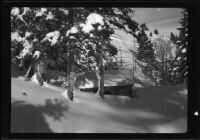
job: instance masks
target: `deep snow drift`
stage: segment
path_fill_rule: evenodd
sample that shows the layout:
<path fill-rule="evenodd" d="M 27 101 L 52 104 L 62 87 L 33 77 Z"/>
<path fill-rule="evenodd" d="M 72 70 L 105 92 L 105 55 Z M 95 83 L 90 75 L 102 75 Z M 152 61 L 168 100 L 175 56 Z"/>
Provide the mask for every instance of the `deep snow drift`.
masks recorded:
<path fill-rule="evenodd" d="M 75 89 L 75 102 L 71 102 L 62 95 L 65 89 L 57 87 L 53 90 L 43 86 L 41 87 L 36 83 L 29 81 L 24 81 L 23 78 L 16 74 L 16 72 L 12 72 L 11 85 L 11 97 L 12 101 L 11 116 L 11 132 L 34 132 L 71 133 L 183 133 L 187 131 L 187 88 L 185 85 L 170 87 L 149 87 L 137 89 L 138 98 L 133 98 L 118 96 L 105 95 L 105 99 L 103 101 L 97 94 L 81 92 Z"/>

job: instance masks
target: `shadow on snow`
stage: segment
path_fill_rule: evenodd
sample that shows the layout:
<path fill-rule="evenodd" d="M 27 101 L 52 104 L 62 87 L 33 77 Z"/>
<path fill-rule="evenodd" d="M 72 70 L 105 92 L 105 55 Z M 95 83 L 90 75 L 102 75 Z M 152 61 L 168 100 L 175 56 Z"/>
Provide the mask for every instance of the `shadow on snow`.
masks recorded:
<path fill-rule="evenodd" d="M 56 121 L 61 121 L 62 117 L 67 117 L 65 116 L 64 115 L 64 111 L 68 110 L 69 107 L 65 104 L 64 104 L 62 100 L 55 99 L 55 100 L 46 99 L 45 101 L 45 105 L 43 106 L 37 106 L 30 104 L 26 104 L 26 102 L 22 101 L 16 101 L 12 102 L 11 115 L 11 132 L 27 132 L 48 133 L 52 132 L 52 131 L 49 127 L 48 123 L 43 115 L 51 117 Z"/>

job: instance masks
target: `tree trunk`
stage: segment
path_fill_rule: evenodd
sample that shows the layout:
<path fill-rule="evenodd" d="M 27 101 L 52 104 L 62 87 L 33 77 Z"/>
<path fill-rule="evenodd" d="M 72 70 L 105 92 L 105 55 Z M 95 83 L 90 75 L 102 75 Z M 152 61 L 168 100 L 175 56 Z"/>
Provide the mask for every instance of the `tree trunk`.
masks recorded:
<path fill-rule="evenodd" d="M 68 88 L 67 92 L 68 98 L 72 101 L 73 100 L 73 96 L 74 82 L 74 64 L 73 60 L 74 60 L 73 54 L 71 54 L 69 58 L 70 58 L 70 61 L 68 63 L 68 73 L 67 71 L 68 75 L 67 73 L 68 77 L 67 80 L 68 78 Z"/>
<path fill-rule="evenodd" d="M 68 79 L 67 77 L 68 81 L 68 87 L 67 94 L 68 98 L 72 101 L 73 100 L 73 96 L 74 82 L 74 53 L 73 51 L 71 52 L 70 53 L 68 48 L 68 61 L 69 59 L 68 64 L 68 69 L 67 73 Z M 73 8 L 70 8 L 69 11 L 69 15 L 70 15 L 72 20 L 71 21 L 71 25 L 74 26 L 73 12 Z M 73 47 L 72 50 L 74 49 Z"/>
<path fill-rule="evenodd" d="M 100 77 L 99 91 L 99 94 L 102 99 L 104 98 L 104 73 L 103 62 L 102 58 L 103 60 L 102 56 L 102 52 L 98 54 L 99 63 Z"/>
<path fill-rule="evenodd" d="M 26 77 L 27 79 L 30 74 L 30 71 L 32 67 L 32 65 L 30 65 L 25 75 L 25 79 Z"/>

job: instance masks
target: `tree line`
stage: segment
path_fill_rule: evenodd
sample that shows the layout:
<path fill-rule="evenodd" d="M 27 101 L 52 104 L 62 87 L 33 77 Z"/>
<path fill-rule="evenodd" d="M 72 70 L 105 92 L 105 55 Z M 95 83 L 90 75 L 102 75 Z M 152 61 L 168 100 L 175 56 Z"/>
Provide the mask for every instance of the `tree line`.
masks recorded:
<path fill-rule="evenodd" d="M 152 78 L 155 82 L 156 84 L 165 85 L 173 85 L 180 84 L 184 83 L 185 80 L 187 80 L 188 70 L 187 60 L 188 38 L 188 13 L 187 9 L 183 9 L 182 12 L 182 17 L 179 22 L 180 22 L 181 27 L 177 28 L 178 31 L 179 29 L 179 34 L 177 35 L 171 32 L 170 36 L 168 37 L 159 34 L 159 31 L 156 29 L 152 32 L 151 33 L 145 23 L 140 25 L 138 34 L 136 37 L 139 47 L 137 51 L 138 60 L 142 60 L 141 61 L 146 63 L 146 64 L 143 69 L 145 74 Z M 153 39 L 151 38 L 156 37 Z"/>

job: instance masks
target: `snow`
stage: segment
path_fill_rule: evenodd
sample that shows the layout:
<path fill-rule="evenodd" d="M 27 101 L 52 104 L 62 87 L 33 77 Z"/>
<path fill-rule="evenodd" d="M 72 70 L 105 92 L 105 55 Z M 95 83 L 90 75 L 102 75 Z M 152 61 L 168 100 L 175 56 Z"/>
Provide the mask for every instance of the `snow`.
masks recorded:
<path fill-rule="evenodd" d="M 24 40 L 19 34 L 18 32 L 11 32 L 11 41 L 17 40 L 15 41 L 20 42 Z"/>
<path fill-rule="evenodd" d="M 11 82 L 11 108 L 11 132 L 33 132 L 46 133 L 44 132 L 53 133 L 183 133 L 187 131 L 187 89 L 185 85 L 169 87 L 155 87 L 141 88 L 137 89 L 138 98 L 131 98 L 124 96 L 119 96 L 105 95 L 105 99 L 100 99 L 99 95 L 95 94 L 78 91 L 76 88 L 74 91 L 74 97 L 75 101 L 71 102 L 68 98 L 65 89 L 61 88 L 53 88 L 46 86 L 40 86 L 36 83 L 29 81 L 25 81 L 18 77 L 12 77 Z M 22 95 L 23 91 L 26 95 Z"/>
<path fill-rule="evenodd" d="M 68 10 L 63 8 L 60 8 L 61 11 L 66 15 L 68 15 Z"/>
<path fill-rule="evenodd" d="M 28 54 L 32 54 L 31 49 L 32 51 L 32 43 L 25 39 L 28 37 L 33 33 L 26 31 L 25 35 L 26 36 L 22 38 L 19 34 L 18 30 L 17 32 L 11 32 L 11 41 L 17 40 L 15 41 L 20 42 L 24 43 L 23 44 L 23 48 L 24 47 L 22 51 L 20 53 L 18 57 L 18 58 L 22 58 L 26 55 Z"/>
<path fill-rule="evenodd" d="M 30 41 L 25 40 L 23 46 L 24 47 L 22 51 L 20 52 L 19 57 L 20 58 L 22 58 L 27 55 L 31 55 L 32 54 L 31 50 L 32 52 L 32 43 L 28 42 Z"/>
<path fill-rule="evenodd" d="M 149 39 L 150 37 L 150 31 L 145 31 L 145 33 L 148 37 Z"/>
<path fill-rule="evenodd" d="M 181 45 L 180 44 L 179 49 L 182 49 L 183 45 Z"/>
<path fill-rule="evenodd" d="M 36 74 L 35 74 L 31 77 L 31 81 L 39 85 L 39 82 L 38 82 Z"/>
<path fill-rule="evenodd" d="M 188 35 L 189 34 L 185 34 L 186 38 Z"/>
<path fill-rule="evenodd" d="M 50 11 L 47 15 L 46 20 L 50 19 L 51 21 L 54 17 Z"/>
<path fill-rule="evenodd" d="M 44 14 L 47 10 L 47 8 L 41 8 L 41 10 L 36 12 L 36 15 L 34 16 L 39 17 L 43 15 L 44 15 Z"/>
<path fill-rule="evenodd" d="M 93 30 L 94 30 L 93 26 L 90 24 L 86 24 L 82 29 L 83 32 L 88 33 Z"/>
<path fill-rule="evenodd" d="M 21 17 L 27 13 L 29 10 L 30 12 L 30 8 L 28 7 L 24 7 L 24 10 L 22 14 L 21 13 Z"/>
<path fill-rule="evenodd" d="M 152 37 L 150 37 L 152 42 L 156 39 L 160 37 L 159 36 L 153 33 L 152 32 Z"/>
<path fill-rule="evenodd" d="M 137 35 L 137 37 L 140 32 L 138 29 L 135 33 Z"/>
<path fill-rule="evenodd" d="M 86 25 L 87 23 L 94 24 L 99 23 L 100 25 L 104 25 L 103 18 L 101 15 L 94 13 L 90 14 L 87 18 Z"/>
<path fill-rule="evenodd" d="M 22 16 L 25 15 L 29 10 L 30 12 L 30 8 L 28 7 L 24 7 L 23 9 L 23 13 L 21 14 L 19 14 L 20 10 L 19 12 L 19 8 L 16 7 L 11 10 L 11 15 L 17 16 L 17 18 L 20 18 L 26 25 L 26 23 L 23 18 Z"/>
<path fill-rule="evenodd" d="M 39 40 L 36 38 L 34 38 L 33 42 L 37 42 Z"/>
<path fill-rule="evenodd" d="M 186 52 L 186 48 L 185 48 L 180 52 L 185 53 Z"/>
<path fill-rule="evenodd" d="M 94 37 L 94 36 L 91 32 L 90 35 L 91 38 Z"/>
<path fill-rule="evenodd" d="M 32 33 L 27 31 L 26 30 L 25 37 L 25 38 L 29 37 Z"/>
<path fill-rule="evenodd" d="M 78 26 L 83 27 L 86 25 L 84 23 L 79 23 L 81 24 Z"/>
<path fill-rule="evenodd" d="M 99 31 L 102 30 L 102 26 L 98 26 L 98 29 Z"/>
<path fill-rule="evenodd" d="M 28 7 L 24 7 L 24 14 L 26 14 L 29 10 L 30 12 L 30 8 Z"/>
<path fill-rule="evenodd" d="M 118 41 L 122 41 L 121 40 L 115 37 L 112 37 L 111 35 L 110 39 Z"/>
<path fill-rule="evenodd" d="M 42 38 L 44 39 L 40 42 L 43 42 L 47 40 L 51 42 L 51 46 L 55 45 L 57 42 L 60 35 L 60 32 L 58 31 L 53 31 L 55 32 L 50 32 L 46 34 L 45 38 Z"/>
<path fill-rule="evenodd" d="M 40 51 L 35 51 L 33 57 L 34 58 L 35 56 L 37 60 L 38 59 L 40 55 Z"/>
<path fill-rule="evenodd" d="M 93 88 L 94 87 L 94 83 L 88 79 L 86 77 L 84 85 L 82 81 L 81 84 L 79 88 Z"/>
<path fill-rule="evenodd" d="M 76 39 L 76 37 L 72 36 L 68 37 L 71 39 Z"/>
<path fill-rule="evenodd" d="M 182 57 L 178 57 L 177 60 L 180 60 L 181 58 Z"/>
<path fill-rule="evenodd" d="M 178 67 L 176 67 L 172 69 L 175 71 L 179 68 Z"/>
<path fill-rule="evenodd" d="M 19 14 L 19 8 L 15 7 L 13 9 L 12 7 L 11 14 L 12 15 L 14 15 L 15 16 Z"/>
<path fill-rule="evenodd" d="M 66 36 L 69 36 L 69 34 L 74 34 L 78 33 L 78 29 L 76 27 L 72 27 L 71 29 L 67 31 Z"/>
<path fill-rule="evenodd" d="M 100 25 L 99 27 L 98 25 L 98 30 L 100 30 L 103 28 L 101 26 L 105 25 L 104 24 L 103 17 L 101 15 L 94 13 L 92 13 L 87 17 L 86 24 L 81 23 L 79 26 L 82 27 L 82 31 L 86 32 L 84 33 L 88 33 L 93 30 L 94 30 L 94 27 L 91 25 L 99 23 Z"/>
<path fill-rule="evenodd" d="M 71 33 L 74 34 L 78 32 L 78 29 L 76 27 L 72 27 L 71 29 Z"/>

